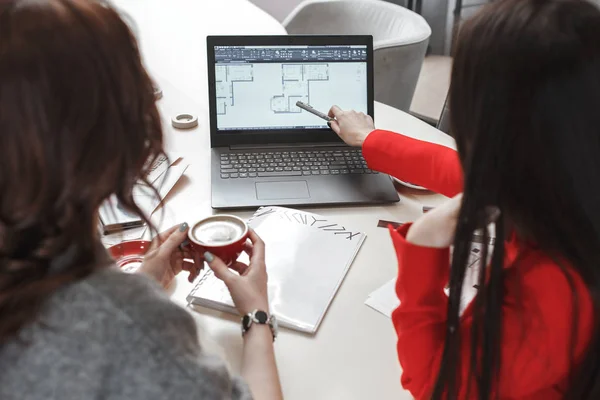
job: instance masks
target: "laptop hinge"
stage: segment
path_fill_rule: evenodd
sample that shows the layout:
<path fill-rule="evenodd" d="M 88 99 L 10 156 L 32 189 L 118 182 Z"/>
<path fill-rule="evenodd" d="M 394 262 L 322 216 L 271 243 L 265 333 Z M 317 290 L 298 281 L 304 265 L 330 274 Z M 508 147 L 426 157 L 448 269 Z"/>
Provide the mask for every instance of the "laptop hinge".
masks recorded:
<path fill-rule="evenodd" d="M 296 143 L 294 144 L 258 144 L 236 145 L 231 145 L 228 147 L 232 150 L 253 149 L 269 149 L 298 148 L 302 148 L 335 147 L 349 147 L 343 143 Z"/>

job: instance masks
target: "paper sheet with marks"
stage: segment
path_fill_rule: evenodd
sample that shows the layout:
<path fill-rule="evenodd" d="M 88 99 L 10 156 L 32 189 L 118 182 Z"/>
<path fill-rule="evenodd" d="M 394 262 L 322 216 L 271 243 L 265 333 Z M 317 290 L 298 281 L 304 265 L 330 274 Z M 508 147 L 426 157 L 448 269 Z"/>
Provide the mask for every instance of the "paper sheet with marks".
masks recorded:
<path fill-rule="evenodd" d="M 319 215 L 298 210 L 281 207 L 271 206 L 273 207 L 263 207 L 259 208 L 252 218 L 248 222 L 253 224 L 258 223 L 264 218 L 271 215 L 282 220 L 314 228 L 326 232 L 330 232 L 332 235 L 341 237 L 351 241 L 360 239 L 363 234 L 358 231 L 348 229 L 343 225 L 332 221 L 325 217 Z"/>
<path fill-rule="evenodd" d="M 463 286 L 462 296 L 460 310 L 461 315 L 468 305 L 474 298 L 477 293 L 477 285 L 479 274 L 482 249 L 482 244 L 474 243 L 471 249 L 471 253 L 468 260 L 468 267 Z M 395 286 L 396 278 L 393 278 L 381 287 L 370 294 L 366 300 L 365 304 L 384 315 L 390 318 L 392 313 L 400 304 L 395 292 Z M 449 289 L 445 288 L 446 295 L 449 295 Z M 491 254 L 491 248 L 487 253 Z"/>

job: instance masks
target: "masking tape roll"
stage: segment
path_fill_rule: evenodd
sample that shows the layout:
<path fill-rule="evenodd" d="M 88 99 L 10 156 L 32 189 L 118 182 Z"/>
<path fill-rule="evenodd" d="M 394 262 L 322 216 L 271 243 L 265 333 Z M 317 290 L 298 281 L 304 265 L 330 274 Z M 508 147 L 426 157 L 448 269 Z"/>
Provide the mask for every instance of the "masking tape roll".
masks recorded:
<path fill-rule="evenodd" d="M 172 126 L 178 129 L 188 129 L 196 127 L 198 124 L 198 117 L 191 114 L 178 114 L 172 118 Z"/>

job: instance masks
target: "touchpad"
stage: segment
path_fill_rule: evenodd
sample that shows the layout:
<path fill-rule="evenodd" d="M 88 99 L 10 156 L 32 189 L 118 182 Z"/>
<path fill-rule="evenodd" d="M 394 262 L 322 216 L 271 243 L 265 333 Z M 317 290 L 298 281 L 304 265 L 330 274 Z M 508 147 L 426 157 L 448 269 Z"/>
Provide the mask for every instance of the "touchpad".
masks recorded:
<path fill-rule="evenodd" d="M 259 182 L 255 184 L 256 186 L 257 199 L 262 200 L 287 199 L 310 198 L 307 182 L 305 181 L 280 181 L 276 182 Z"/>

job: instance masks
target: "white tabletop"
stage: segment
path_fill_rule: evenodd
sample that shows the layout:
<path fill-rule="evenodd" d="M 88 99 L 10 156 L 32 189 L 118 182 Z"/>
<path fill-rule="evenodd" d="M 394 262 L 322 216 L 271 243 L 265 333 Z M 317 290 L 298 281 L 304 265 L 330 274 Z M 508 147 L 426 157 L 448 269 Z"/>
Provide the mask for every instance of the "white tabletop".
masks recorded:
<path fill-rule="evenodd" d="M 377 227 L 378 220 L 411 221 L 421 215 L 422 205 L 434 206 L 445 199 L 440 195 L 399 187 L 401 202 L 395 205 L 367 207 L 323 208 L 310 210 L 335 219 L 366 233 L 368 237 L 332 304 L 316 335 L 310 336 L 283 329 L 276 343 L 277 360 L 286 399 L 391 399 L 411 399 L 410 394 L 402 389 L 399 382 L 400 370 L 396 353 L 396 338 L 390 319 L 363 304 L 370 293 L 395 276 L 397 264 L 387 230 Z M 182 222 L 213 213 L 210 204 L 210 162 L 205 36 L 211 34 L 286 34 L 280 23 L 245 0 L 169 0 L 115 0 L 116 4 L 132 17 L 146 64 L 164 93 L 159 105 L 165 121 L 165 133 L 167 152 L 181 156 L 191 164 L 184 177 L 166 199 L 166 224 Z M 195 315 L 207 346 L 225 356 L 234 371 L 239 370 L 242 344 L 238 317 L 206 309 L 197 309 Z M 376 102 L 375 113 L 377 127 L 453 147 L 454 143 L 451 138 L 412 116 Z M 170 116 L 181 111 L 199 114 L 199 127 L 189 131 L 176 131 L 167 123 Z M 172 289 L 172 300 L 183 305 L 192 285 L 181 275 Z M 250 217 L 250 212 L 239 212 L 239 217 Z"/>

